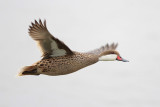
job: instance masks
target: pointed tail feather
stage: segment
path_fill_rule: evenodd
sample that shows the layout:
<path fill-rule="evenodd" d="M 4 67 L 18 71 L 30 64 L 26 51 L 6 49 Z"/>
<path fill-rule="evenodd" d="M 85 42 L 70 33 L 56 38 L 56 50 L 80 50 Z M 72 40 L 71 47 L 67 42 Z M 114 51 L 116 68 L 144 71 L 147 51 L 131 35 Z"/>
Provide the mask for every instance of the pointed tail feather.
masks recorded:
<path fill-rule="evenodd" d="M 39 75 L 37 72 L 37 67 L 35 66 L 26 66 L 24 67 L 23 67 L 18 75 L 18 76 L 29 75 Z"/>

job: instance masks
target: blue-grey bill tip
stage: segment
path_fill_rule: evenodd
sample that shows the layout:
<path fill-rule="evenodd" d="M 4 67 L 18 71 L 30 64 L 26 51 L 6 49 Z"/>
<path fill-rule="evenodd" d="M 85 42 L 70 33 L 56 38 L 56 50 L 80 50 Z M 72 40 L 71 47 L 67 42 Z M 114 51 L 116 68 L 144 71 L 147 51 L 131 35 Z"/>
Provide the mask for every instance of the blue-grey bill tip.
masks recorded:
<path fill-rule="evenodd" d="M 122 57 L 122 61 L 125 62 L 129 62 L 129 61 L 123 58 Z"/>

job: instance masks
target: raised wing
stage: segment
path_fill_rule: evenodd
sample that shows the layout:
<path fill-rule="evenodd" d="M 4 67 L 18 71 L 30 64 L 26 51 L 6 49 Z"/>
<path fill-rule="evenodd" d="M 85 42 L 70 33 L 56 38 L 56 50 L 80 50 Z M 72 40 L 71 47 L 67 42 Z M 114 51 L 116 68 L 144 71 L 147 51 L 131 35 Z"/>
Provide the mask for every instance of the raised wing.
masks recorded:
<path fill-rule="evenodd" d="M 105 54 L 110 53 L 111 54 L 114 50 L 115 52 L 116 47 L 117 49 L 118 43 L 116 44 L 112 43 L 111 45 L 107 44 L 106 45 L 94 50 L 87 52 L 88 53 L 97 55 L 101 56 Z"/>
<path fill-rule="evenodd" d="M 46 19 L 43 24 L 41 20 L 40 19 L 38 23 L 35 19 L 35 23 L 30 23 L 33 25 L 29 26 L 29 34 L 37 43 L 40 48 L 40 49 L 42 53 L 43 58 L 55 57 L 60 56 L 68 55 L 72 55 L 73 53 L 64 43 L 50 34 L 46 26 Z"/>

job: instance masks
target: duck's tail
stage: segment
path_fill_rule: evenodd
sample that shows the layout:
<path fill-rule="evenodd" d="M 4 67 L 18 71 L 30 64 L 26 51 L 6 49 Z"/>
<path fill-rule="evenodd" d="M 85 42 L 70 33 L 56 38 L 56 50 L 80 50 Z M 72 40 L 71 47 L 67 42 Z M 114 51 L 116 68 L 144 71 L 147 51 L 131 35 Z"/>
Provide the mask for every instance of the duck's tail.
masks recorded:
<path fill-rule="evenodd" d="M 37 71 L 37 67 L 34 65 L 32 66 L 27 66 L 23 67 L 18 75 L 18 76 L 31 75 L 39 75 Z"/>

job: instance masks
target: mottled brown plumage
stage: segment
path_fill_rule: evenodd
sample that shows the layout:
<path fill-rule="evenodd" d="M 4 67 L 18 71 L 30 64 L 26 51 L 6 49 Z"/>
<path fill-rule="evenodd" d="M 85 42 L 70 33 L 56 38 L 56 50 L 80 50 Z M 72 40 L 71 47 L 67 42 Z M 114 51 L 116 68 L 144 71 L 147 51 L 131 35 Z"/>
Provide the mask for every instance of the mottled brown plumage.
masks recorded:
<path fill-rule="evenodd" d="M 77 52 L 73 51 L 61 41 L 50 34 L 46 26 L 46 22 L 45 20 L 43 24 L 41 20 L 40 19 L 38 23 L 35 19 L 35 23 L 31 23 L 32 25 L 33 26 L 29 26 L 29 34 L 37 43 L 42 53 L 42 60 L 39 61 L 30 66 L 25 66 L 21 71 L 19 74 L 20 76 L 23 75 L 37 75 L 41 74 L 52 75 L 62 75 L 71 73 L 76 71 L 80 69 L 95 63 L 98 62 L 100 57 L 103 56 L 110 54 L 114 54 L 118 56 L 120 56 L 118 52 L 115 49 L 117 48 L 118 44 L 114 44 L 114 43 L 110 45 L 108 44 L 92 51 L 84 53 Z M 116 59 L 115 57 L 114 61 Z"/>
<path fill-rule="evenodd" d="M 73 55 L 65 56 L 65 57 L 63 56 L 55 57 L 47 59 L 44 59 L 36 63 L 35 65 L 38 69 L 36 70 L 39 72 L 36 72 L 40 74 L 53 75 L 62 75 L 71 73 L 76 71 L 89 65 L 96 63 L 98 60 L 98 56 L 94 55 L 95 54 L 91 55 L 93 54 L 82 53 L 74 52 L 74 54 Z"/>

